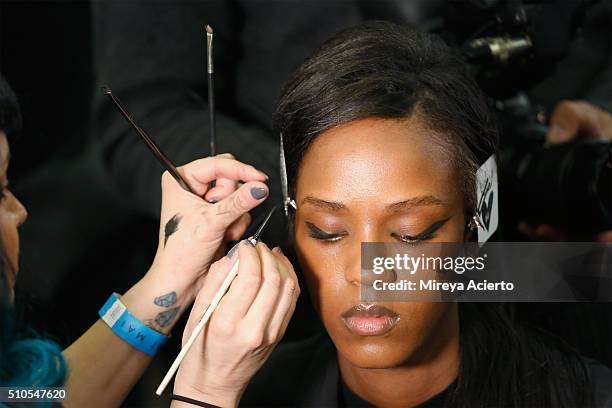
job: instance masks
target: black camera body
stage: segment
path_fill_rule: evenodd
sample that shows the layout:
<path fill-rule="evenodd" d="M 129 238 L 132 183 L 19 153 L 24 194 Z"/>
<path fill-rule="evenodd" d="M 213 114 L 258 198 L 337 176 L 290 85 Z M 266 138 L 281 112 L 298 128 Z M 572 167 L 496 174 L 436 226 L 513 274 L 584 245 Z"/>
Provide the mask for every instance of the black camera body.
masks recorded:
<path fill-rule="evenodd" d="M 505 221 L 512 226 L 523 220 L 531 225 L 548 224 L 559 228 L 573 239 L 588 240 L 599 232 L 612 229 L 612 143 L 607 140 L 581 140 L 555 145 L 544 144 L 547 127 L 534 120 L 523 118 L 506 119 L 504 133 L 511 141 L 503 144 L 500 157 L 500 184 L 501 198 L 500 209 Z"/>
<path fill-rule="evenodd" d="M 589 1 L 573 1 L 524 2 L 516 0 L 487 2 L 488 12 L 493 16 L 476 31 L 478 37 L 470 36 L 460 47 L 465 58 L 473 68 L 475 77 L 485 92 L 495 100 L 501 124 L 500 183 L 500 212 L 504 239 L 519 239 L 514 228 L 522 220 L 532 225 L 549 224 L 565 232 L 573 240 L 590 240 L 596 233 L 612 229 L 612 143 L 608 140 L 579 140 L 559 145 L 545 145 L 547 128 L 543 123 L 542 109 L 534 106 L 522 90 L 529 87 L 554 70 L 555 63 L 565 55 L 571 37 L 579 28 L 580 16 Z"/>

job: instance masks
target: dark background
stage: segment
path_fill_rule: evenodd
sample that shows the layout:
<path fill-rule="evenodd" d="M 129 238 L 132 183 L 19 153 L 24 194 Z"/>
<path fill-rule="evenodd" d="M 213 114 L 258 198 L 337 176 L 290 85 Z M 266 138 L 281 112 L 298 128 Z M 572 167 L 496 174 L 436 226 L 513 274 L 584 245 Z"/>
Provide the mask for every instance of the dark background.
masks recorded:
<path fill-rule="evenodd" d="M 23 310 L 24 319 L 66 347 L 98 319 L 97 310 L 113 291 L 123 293 L 145 273 L 153 257 L 156 246 L 158 221 L 139 211 L 130 199 L 120 192 L 104 164 L 99 141 L 90 136 L 90 109 L 92 95 L 101 84 L 96 83 L 92 60 L 92 35 L 90 3 L 85 1 L 52 1 L 0 1 L 0 69 L 17 93 L 23 111 L 24 127 L 21 137 L 12 147 L 12 157 L 9 175 L 14 192 L 29 210 L 29 219 L 21 229 L 21 265 L 17 288 Z M 585 353 L 611 362 L 608 338 L 612 340 L 609 305 L 576 306 L 538 305 L 537 312 L 554 330 L 580 347 Z M 612 53 L 594 52 L 577 44 L 576 51 L 584 54 L 558 71 L 561 76 L 543 82 L 534 88 L 543 106 L 550 111 L 555 102 L 563 97 L 585 96 L 577 86 L 581 82 L 579 71 L 589 78 L 590 72 L 584 72 L 588 57 L 600 68 Z M 125 404 L 151 406 L 154 389 L 169 366 L 179 346 L 180 331 L 176 330 L 171 344 L 165 348 Z M 286 337 L 290 340 L 302 337 L 319 326 L 307 300 L 303 297 Z M 375 13 L 381 10 L 369 2 L 363 7 Z M 534 317 L 530 309 L 524 309 L 524 315 Z"/>

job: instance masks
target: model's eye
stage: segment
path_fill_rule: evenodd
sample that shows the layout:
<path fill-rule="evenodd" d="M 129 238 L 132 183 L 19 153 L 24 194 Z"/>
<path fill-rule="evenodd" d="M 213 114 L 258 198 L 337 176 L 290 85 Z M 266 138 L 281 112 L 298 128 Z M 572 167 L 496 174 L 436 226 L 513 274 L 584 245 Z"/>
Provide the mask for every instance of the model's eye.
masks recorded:
<path fill-rule="evenodd" d="M 449 218 L 435 222 L 431 225 L 422 232 L 416 235 L 396 234 L 392 234 L 392 236 L 402 242 L 409 243 L 413 243 L 430 240 L 436 236 L 435 234 L 438 229 L 447 222 L 451 218 Z"/>
<path fill-rule="evenodd" d="M 322 230 L 310 222 L 305 222 L 308 229 L 310 237 L 319 240 L 329 242 L 334 242 L 339 240 L 346 235 L 346 232 L 327 232 Z"/>

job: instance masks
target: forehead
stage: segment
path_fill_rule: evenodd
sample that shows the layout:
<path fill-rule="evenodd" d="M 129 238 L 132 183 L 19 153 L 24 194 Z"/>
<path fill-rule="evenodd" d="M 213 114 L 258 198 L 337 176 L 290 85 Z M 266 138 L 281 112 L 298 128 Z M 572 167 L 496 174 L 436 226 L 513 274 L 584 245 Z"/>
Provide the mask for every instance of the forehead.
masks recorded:
<path fill-rule="evenodd" d="M 452 164 L 452 155 L 440 136 L 422 126 L 417 119 L 413 118 L 398 120 L 370 118 L 351 122 L 328 130 L 318 137 L 308 150 L 300 166 L 297 185 L 297 197 L 298 201 L 306 195 L 314 195 L 336 201 L 362 200 L 368 197 L 386 196 L 386 201 L 401 200 L 421 194 L 434 194 L 444 200 L 451 200 L 457 192 L 457 175 Z"/>

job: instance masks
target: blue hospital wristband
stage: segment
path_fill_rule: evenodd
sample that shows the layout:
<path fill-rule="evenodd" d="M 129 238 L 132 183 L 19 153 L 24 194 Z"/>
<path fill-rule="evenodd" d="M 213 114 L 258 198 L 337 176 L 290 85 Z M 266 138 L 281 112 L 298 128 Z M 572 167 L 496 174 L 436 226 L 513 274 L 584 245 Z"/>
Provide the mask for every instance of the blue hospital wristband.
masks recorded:
<path fill-rule="evenodd" d="M 152 357 L 153 357 L 168 339 L 169 337 L 162 334 L 154 330 L 147 326 L 129 312 L 124 304 L 119 299 L 117 294 L 113 293 L 99 311 L 99 315 L 104 322 L 111 328 L 113 332 L 130 345 Z"/>

